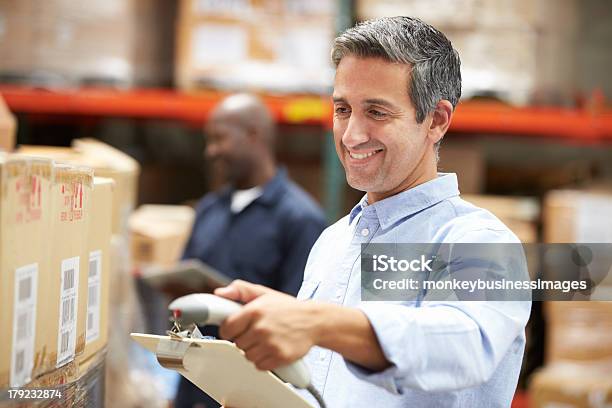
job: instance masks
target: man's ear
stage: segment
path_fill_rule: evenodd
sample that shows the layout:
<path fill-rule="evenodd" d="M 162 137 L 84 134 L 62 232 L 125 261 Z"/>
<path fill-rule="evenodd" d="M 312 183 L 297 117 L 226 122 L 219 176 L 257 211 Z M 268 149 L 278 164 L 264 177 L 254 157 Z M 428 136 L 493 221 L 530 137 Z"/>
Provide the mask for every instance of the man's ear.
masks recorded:
<path fill-rule="evenodd" d="M 427 136 L 431 141 L 434 144 L 441 140 L 444 135 L 447 131 L 450 125 L 453 112 L 452 104 L 446 100 L 440 100 L 436 106 L 435 110 L 431 113 L 432 117 L 431 123 L 429 127 Z"/>

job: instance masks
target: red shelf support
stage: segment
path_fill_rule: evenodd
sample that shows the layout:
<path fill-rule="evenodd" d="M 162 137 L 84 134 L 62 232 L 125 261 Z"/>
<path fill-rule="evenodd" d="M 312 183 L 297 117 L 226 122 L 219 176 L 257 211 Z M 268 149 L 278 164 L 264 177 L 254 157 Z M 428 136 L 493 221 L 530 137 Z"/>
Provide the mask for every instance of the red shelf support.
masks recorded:
<path fill-rule="evenodd" d="M 226 94 L 217 92 L 183 93 L 171 90 L 154 89 L 132 90 L 125 91 L 95 88 L 72 90 L 52 90 L 20 86 L 0 85 L 0 91 L 10 109 L 17 113 L 72 116 L 152 118 L 176 120 L 197 124 L 204 123 L 212 109 Z M 581 110 L 546 107 L 514 107 L 492 102 L 466 102 L 459 105 L 453 119 L 450 131 L 464 133 L 519 135 L 571 140 L 588 143 L 612 139 L 612 111 L 595 114 Z M 321 125 L 327 128 L 331 127 L 332 107 L 328 96 L 264 96 L 265 100 L 278 122 Z"/>

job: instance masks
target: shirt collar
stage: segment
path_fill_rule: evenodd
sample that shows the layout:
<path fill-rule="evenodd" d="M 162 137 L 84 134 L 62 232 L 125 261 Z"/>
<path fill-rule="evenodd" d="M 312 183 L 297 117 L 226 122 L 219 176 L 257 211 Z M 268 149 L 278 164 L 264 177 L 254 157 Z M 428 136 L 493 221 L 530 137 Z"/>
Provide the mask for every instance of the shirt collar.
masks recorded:
<path fill-rule="evenodd" d="M 256 201 L 266 204 L 272 204 L 277 202 L 279 196 L 283 194 L 286 186 L 287 180 L 286 168 L 282 167 L 277 169 L 277 171 L 274 177 L 263 186 L 263 191 L 260 197 Z"/>
<path fill-rule="evenodd" d="M 266 204 L 266 205 L 275 203 L 278 199 L 280 195 L 284 193 L 288 179 L 286 169 L 283 167 L 279 167 L 274 177 L 262 186 L 263 190 L 261 195 L 254 201 L 257 202 Z M 236 191 L 232 186 L 227 186 L 219 192 L 219 196 L 224 200 L 231 201 L 232 194 Z"/>
<path fill-rule="evenodd" d="M 367 195 L 365 195 L 355 207 L 351 210 L 349 218 L 349 224 L 361 213 L 363 212 L 362 216 L 368 218 L 377 218 L 381 227 L 385 229 L 402 219 L 407 217 L 444 200 L 459 195 L 458 183 L 456 173 L 438 173 L 438 177 L 429 181 L 370 205 L 367 202 Z"/>

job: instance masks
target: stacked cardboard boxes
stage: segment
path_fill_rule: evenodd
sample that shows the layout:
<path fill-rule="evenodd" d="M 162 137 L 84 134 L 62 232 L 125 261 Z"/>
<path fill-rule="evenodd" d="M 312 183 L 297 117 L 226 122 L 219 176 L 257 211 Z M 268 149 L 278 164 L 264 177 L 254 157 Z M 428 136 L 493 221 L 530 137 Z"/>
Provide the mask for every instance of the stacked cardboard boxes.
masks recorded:
<path fill-rule="evenodd" d="M 110 220 L 112 219 L 114 190 L 115 182 L 111 179 L 98 177 L 94 177 L 89 226 L 86 251 L 88 266 L 87 284 L 88 296 L 85 335 L 85 344 L 83 352 L 78 358 L 80 364 L 100 352 L 106 345 L 108 340 L 109 316 L 109 308 L 111 269 L 111 240 L 112 230 Z"/>
<path fill-rule="evenodd" d="M 7 334 L 4 341 L 0 342 L 0 388 L 21 386 L 30 381 L 36 373 L 42 370 L 42 361 L 48 350 L 47 327 L 44 323 L 49 306 L 50 296 L 40 293 L 48 284 L 51 277 L 49 243 L 51 236 L 51 197 L 54 179 L 53 164 L 48 160 L 32 160 L 5 155 L 0 161 L 0 280 L 0 299 L 2 303 L 0 310 L 0 329 Z"/>
<path fill-rule="evenodd" d="M 548 302 L 545 306 L 545 315 L 547 327 L 546 356 L 546 366 L 532 377 L 530 388 L 534 407 L 563 406 L 579 408 L 609 406 L 612 402 L 612 335 L 612 303 L 608 301 L 565 301 L 561 302 Z M 552 191 L 545 197 L 543 211 L 544 241 L 551 243 L 612 243 L 612 222 L 609 215 L 612 211 L 612 194 L 603 190 L 560 190 Z M 609 270 L 606 276 L 598 276 L 598 287 L 591 294 L 591 298 L 609 299 L 612 283 Z M 607 270 L 611 265 L 589 265 L 589 269 L 602 266 Z M 591 262 L 599 262 L 599 257 L 594 256 Z"/>
<path fill-rule="evenodd" d="M 171 77 L 171 66 L 167 63 L 172 57 L 172 2 L 156 0 L 97 0 L 85 2 L 76 2 L 61 0 L 49 0 L 42 2 L 34 0 L 0 0 L 0 58 L 2 62 L 0 77 L 10 81 L 23 81 L 39 83 L 45 85 L 74 85 L 99 82 L 122 85 L 160 85 L 168 82 Z"/>
<path fill-rule="evenodd" d="M 612 370 L 609 364 L 592 363 L 588 364 L 579 364 L 568 362 L 561 362 L 549 366 L 538 372 L 532 377 L 530 388 L 530 408 L 599 408 L 612 406 Z"/>
<path fill-rule="evenodd" d="M 17 155 L 5 155 L 0 158 L 0 188 L 2 192 L 0 204 L 0 281 L 0 328 L 7 334 L 6 341 L 0 343 L 0 389 L 23 386 L 43 378 L 57 378 L 59 382 L 46 385 L 59 385 L 71 371 L 84 373 L 87 359 L 98 358 L 106 342 L 108 297 L 108 265 L 112 204 L 113 182 L 109 180 L 94 180 L 91 168 L 56 163 L 49 159 Z"/>
<path fill-rule="evenodd" d="M 328 0 L 257 1 L 253 0 L 220 2 L 214 1 L 182 0 L 180 4 L 178 24 L 175 66 L 175 82 L 180 88 L 190 90 L 198 88 L 244 89 L 293 92 L 326 92 L 331 84 L 333 76 L 329 54 L 329 48 L 335 32 L 335 2 Z"/>
<path fill-rule="evenodd" d="M 487 0 L 445 0 L 433 8 L 429 0 L 358 0 L 356 4 L 358 20 L 362 20 L 380 17 L 401 15 L 421 18 L 446 34 L 460 54 L 462 62 L 462 85 L 464 98 L 474 95 L 493 95 L 511 103 L 525 104 L 536 98 L 552 102 L 571 102 L 577 68 L 575 45 L 579 14 L 577 10 L 579 3 L 574 0 Z"/>
<path fill-rule="evenodd" d="M 112 233 L 127 237 L 127 221 L 130 214 L 135 207 L 138 188 L 138 179 L 140 172 L 140 166 L 134 159 L 122 152 L 106 144 L 93 139 L 75 139 L 71 148 L 25 145 L 20 146 L 18 152 L 30 155 L 49 158 L 78 165 L 85 165 L 93 168 L 95 177 L 104 177 L 113 179 L 115 183 L 115 189 L 113 206 L 112 227 Z"/>

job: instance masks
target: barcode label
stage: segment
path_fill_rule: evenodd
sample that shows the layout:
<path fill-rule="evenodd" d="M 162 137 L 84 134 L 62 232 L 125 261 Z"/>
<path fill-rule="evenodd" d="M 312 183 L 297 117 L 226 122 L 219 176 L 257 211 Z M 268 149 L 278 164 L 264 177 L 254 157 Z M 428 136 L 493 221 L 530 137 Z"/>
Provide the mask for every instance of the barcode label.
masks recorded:
<path fill-rule="evenodd" d="M 61 332 L 60 351 L 61 353 L 65 353 L 68 351 L 70 336 L 70 332 L 63 332 L 62 334 Z"/>
<path fill-rule="evenodd" d="M 71 323 L 75 320 L 75 299 L 76 298 L 73 297 L 62 300 L 62 313 L 61 315 L 62 319 L 61 326 L 65 326 Z"/>
<path fill-rule="evenodd" d="M 87 344 L 99 338 L 100 332 L 100 300 L 102 265 L 102 250 L 90 251 L 89 258 L 88 287 L 87 319 L 86 336 L 86 344 Z"/>
<path fill-rule="evenodd" d="M 15 369 L 17 372 L 21 372 L 24 370 L 25 366 L 25 350 L 20 350 L 17 352 L 15 364 Z"/>
<path fill-rule="evenodd" d="M 90 259 L 89 264 L 89 277 L 95 277 L 98 273 L 98 265 L 99 259 L 95 258 L 96 259 Z"/>
<path fill-rule="evenodd" d="M 18 301 L 21 302 L 28 300 L 31 296 L 31 292 L 32 278 L 28 276 L 28 277 L 23 279 L 19 281 L 19 292 Z"/>
<path fill-rule="evenodd" d="M 26 310 L 19 314 L 19 316 L 17 322 L 17 334 L 18 338 L 24 338 L 29 335 L 28 331 L 29 327 L 29 310 Z"/>
<path fill-rule="evenodd" d="M 98 302 L 97 295 L 98 295 L 97 290 L 98 289 L 97 285 L 95 286 L 90 286 L 88 290 L 88 307 L 93 307 L 97 306 Z"/>
<path fill-rule="evenodd" d="M 79 257 L 74 257 L 63 260 L 61 264 L 61 283 L 60 304 L 58 328 L 58 338 L 57 361 L 56 366 L 59 367 L 73 360 L 75 355 L 77 331 L 77 318 L 78 298 L 79 276 Z"/>
<path fill-rule="evenodd" d="M 36 315 L 37 293 L 38 264 L 35 263 L 15 269 L 14 299 L 13 320 L 10 383 L 10 387 L 20 387 L 31 380 L 34 357 L 34 348 L 36 333 Z"/>
<path fill-rule="evenodd" d="M 75 273 L 74 269 L 69 269 L 65 271 L 64 272 L 64 283 L 63 290 L 65 291 L 74 288 L 74 283 Z"/>

